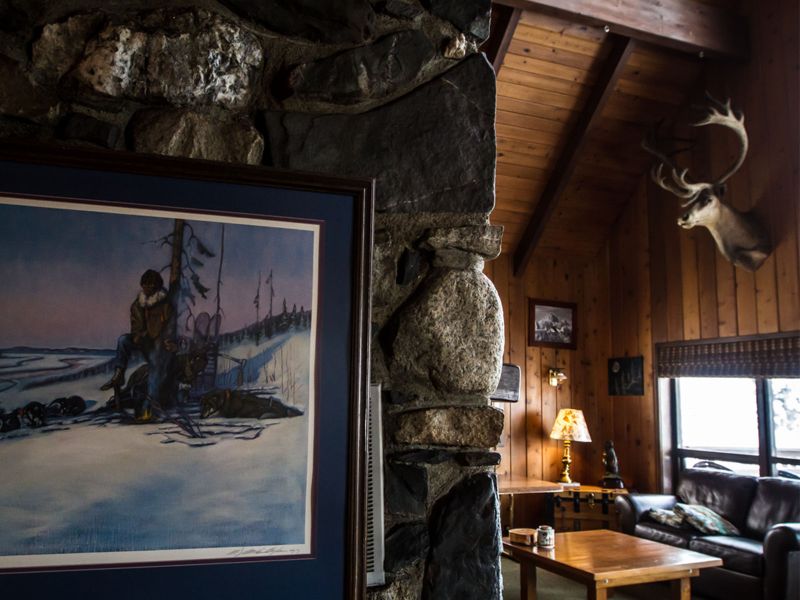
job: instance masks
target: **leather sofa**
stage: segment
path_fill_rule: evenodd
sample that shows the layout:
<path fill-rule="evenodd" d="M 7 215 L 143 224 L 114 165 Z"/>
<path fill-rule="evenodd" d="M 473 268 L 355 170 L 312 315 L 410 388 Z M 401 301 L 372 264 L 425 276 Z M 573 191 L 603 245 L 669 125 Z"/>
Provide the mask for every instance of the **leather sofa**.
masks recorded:
<path fill-rule="evenodd" d="M 775 477 L 758 478 L 712 469 L 687 469 L 682 472 L 675 495 L 631 494 L 618 496 L 615 505 L 619 513 L 621 530 L 625 533 L 718 557 L 723 560 L 723 567 L 702 570 L 692 585 L 693 591 L 708 598 L 723 600 L 798 600 L 795 569 L 800 555 L 800 481 Z M 735 525 L 740 531 L 740 536 L 708 535 L 686 525 L 675 527 L 658 523 L 648 515 L 651 508 L 671 509 L 679 502 L 706 506 Z"/>

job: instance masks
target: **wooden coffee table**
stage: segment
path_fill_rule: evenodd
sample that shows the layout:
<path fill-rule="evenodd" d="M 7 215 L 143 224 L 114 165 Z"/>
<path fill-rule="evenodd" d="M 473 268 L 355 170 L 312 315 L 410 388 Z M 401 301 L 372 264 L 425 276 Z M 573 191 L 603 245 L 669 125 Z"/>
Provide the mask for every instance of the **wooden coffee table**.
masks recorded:
<path fill-rule="evenodd" d="M 608 530 L 592 530 L 560 533 L 555 536 L 555 548 L 549 550 L 510 543 L 507 538 L 502 539 L 505 552 L 520 563 L 521 575 L 521 600 L 536 600 L 536 566 L 587 585 L 588 600 L 606 600 L 609 588 L 661 581 L 672 581 L 672 595 L 674 599 L 691 600 L 691 578 L 697 576 L 701 568 L 721 566 L 723 562 L 718 558 Z"/>

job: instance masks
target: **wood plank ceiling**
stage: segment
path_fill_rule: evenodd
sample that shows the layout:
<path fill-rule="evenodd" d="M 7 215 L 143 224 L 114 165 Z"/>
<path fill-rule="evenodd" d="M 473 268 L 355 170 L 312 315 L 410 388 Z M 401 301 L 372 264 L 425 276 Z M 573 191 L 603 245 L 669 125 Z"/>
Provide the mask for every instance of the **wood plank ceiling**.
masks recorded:
<path fill-rule="evenodd" d="M 494 8 L 498 24 L 492 35 L 497 76 L 497 157 L 496 202 L 490 221 L 504 226 L 503 251 L 513 255 L 515 273 L 521 273 L 533 252 L 591 258 L 603 248 L 613 225 L 651 161 L 640 147 L 643 134 L 657 119 L 674 115 L 702 86 L 701 76 L 707 60 L 699 54 L 741 54 L 743 47 L 730 42 L 729 31 L 741 25 L 731 17 L 705 38 L 679 39 L 687 30 L 708 28 L 709 19 L 729 15 L 724 0 L 583 0 L 581 14 L 568 12 L 572 0 L 547 1 L 505 0 Z M 627 5 L 630 23 L 625 24 L 625 12 L 610 25 L 598 21 L 608 4 Z M 640 24 L 641 15 L 657 9 L 662 20 L 666 16 L 675 19 L 674 35 L 668 26 Z M 568 7 L 554 13 L 549 4 Z M 664 10 L 680 10 L 684 13 L 665 15 Z"/>

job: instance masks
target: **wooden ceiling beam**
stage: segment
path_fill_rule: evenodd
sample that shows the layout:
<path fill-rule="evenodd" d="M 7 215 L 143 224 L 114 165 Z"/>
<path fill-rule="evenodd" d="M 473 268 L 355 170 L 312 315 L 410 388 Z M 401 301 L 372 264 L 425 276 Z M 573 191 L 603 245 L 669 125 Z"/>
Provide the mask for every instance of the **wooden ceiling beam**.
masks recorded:
<path fill-rule="evenodd" d="M 681 0 L 553 0 L 495 0 L 495 3 L 522 9 L 554 15 L 571 21 L 602 27 L 608 27 L 610 32 L 640 40 L 692 53 L 718 57 L 742 59 L 747 57 L 747 29 L 745 19 L 729 9 L 701 3 Z"/>
<path fill-rule="evenodd" d="M 513 259 L 513 273 L 519 277 L 524 271 L 561 195 L 565 189 L 578 162 L 579 154 L 587 139 L 589 132 L 598 119 L 603 108 L 608 101 L 631 53 L 634 41 L 630 38 L 611 34 L 606 42 L 611 45 L 611 50 L 582 113 L 567 140 L 530 220 L 514 252 Z"/>
<path fill-rule="evenodd" d="M 480 48 L 486 55 L 493 67 L 496 75 L 499 71 L 512 39 L 523 9 L 501 4 L 493 3 L 491 7 L 490 35 Z"/>

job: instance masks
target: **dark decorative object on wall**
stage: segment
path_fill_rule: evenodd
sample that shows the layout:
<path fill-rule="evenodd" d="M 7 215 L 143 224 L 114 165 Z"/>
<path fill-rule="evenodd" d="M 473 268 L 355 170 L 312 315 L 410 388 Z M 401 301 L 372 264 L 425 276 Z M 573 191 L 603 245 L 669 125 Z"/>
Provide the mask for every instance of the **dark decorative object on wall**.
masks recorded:
<path fill-rule="evenodd" d="M 503 364 L 502 367 L 501 377 L 496 390 L 490 395 L 490 400 L 504 402 L 518 402 L 520 395 L 520 385 L 521 375 L 519 366 L 512 364 Z"/>
<path fill-rule="evenodd" d="M 637 357 L 620 357 L 608 359 L 608 394 L 624 396 L 631 395 L 644 395 L 643 356 Z"/>
<path fill-rule="evenodd" d="M 572 303 L 534 299 L 529 299 L 528 330 L 528 346 L 535 346 L 576 349 L 577 332 L 576 304 Z"/>
<path fill-rule="evenodd" d="M 607 440 L 605 443 L 603 453 L 604 476 L 600 484 L 604 488 L 610 488 L 621 489 L 625 487 L 623 481 L 619 475 L 619 465 L 614 446 L 613 440 Z"/>
<path fill-rule="evenodd" d="M 2 352 L 41 365 L 34 376 L 18 371 L 14 384 L 0 389 L 0 404 L 29 416 L 36 407 L 24 390 L 34 386 L 38 397 L 62 396 L 58 411 L 40 411 L 24 425 L 26 435 L 2 439 L 7 482 L 0 490 L 0 508 L 26 500 L 12 511 L 0 509 L 0 582 L 8 597 L 57 598 L 68 576 L 71 596 L 130 598 L 119 590 L 130 589 L 147 598 L 256 596 L 360 600 L 364 594 L 364 427 L 368 373 L 368 320 L 373 181 L 165 158 L 147 158 L 103 152 L 0 146 L 0 267 L 8 287 L 0 292 L 0 305 L 14 320 L 0 330 Z M 119 375 L 123 337 L 134 347 L 125 385 Z M 48 287 L 49 295 L 25 296 L 17 278 Z M 137 330 L 137 309 L 145 314 L 145 331 Z M 199 351 L 204 355 L 197 370 L 187 368 Z M 31 530 L 31 521 L 48 524 Z M 211 570 L 192 567 L 212 563 Z M 63 299 L 48 305 L 48 296 Z"/>

